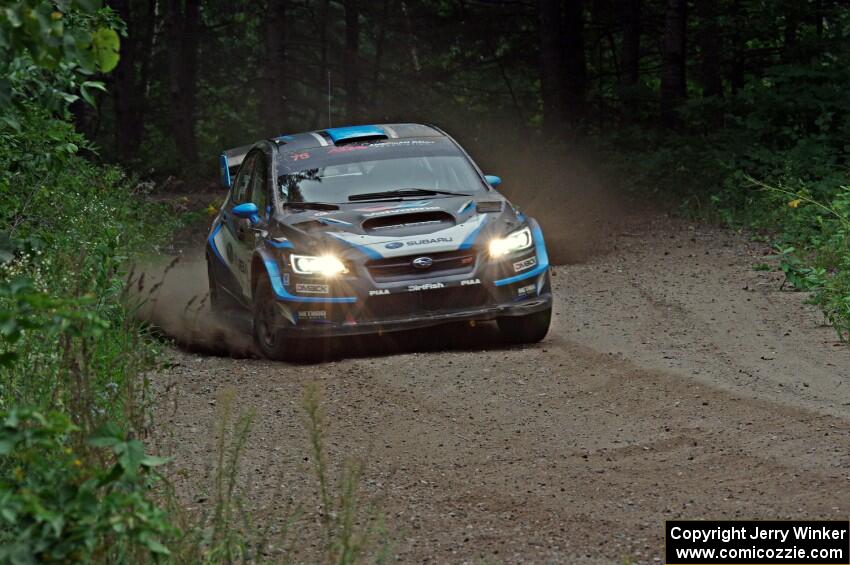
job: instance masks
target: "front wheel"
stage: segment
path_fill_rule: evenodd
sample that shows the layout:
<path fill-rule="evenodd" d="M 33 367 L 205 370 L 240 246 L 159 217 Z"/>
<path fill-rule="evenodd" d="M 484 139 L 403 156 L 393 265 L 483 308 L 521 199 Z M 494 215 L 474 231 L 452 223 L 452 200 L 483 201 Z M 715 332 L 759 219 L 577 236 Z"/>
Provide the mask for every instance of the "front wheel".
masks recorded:
<path fill-rule="evenodd" d="M 545 310 L 522 316 L 502 317 L 497 320 L 498 326 L 503 335 L 512 343 L 525 344 L 536 343 L 544 339 L 548 332 L 551 320 L 551 306 Z"/>
<path fill-rule="evenodd" d="M 303 362 L 312 360 L 313 353 L 310 346 L 310 340 L 286 338 L 281 330 L 282 322 L 280 318 L 280 311 L 268 277 L 263 277 L 258 281 L 253 300 L 253 333 L 255 344 L 265 357 L 273 360 Z"/>
<path fill-rule="evenodd" d="M 253 298 L 253 333 L 255 343 L 265 357 L 276 360 L 285 360 L 285 341 L 280 332 L 277 307 L 270 282 L 266 277 L 262 277 L 257 283 Z"/>

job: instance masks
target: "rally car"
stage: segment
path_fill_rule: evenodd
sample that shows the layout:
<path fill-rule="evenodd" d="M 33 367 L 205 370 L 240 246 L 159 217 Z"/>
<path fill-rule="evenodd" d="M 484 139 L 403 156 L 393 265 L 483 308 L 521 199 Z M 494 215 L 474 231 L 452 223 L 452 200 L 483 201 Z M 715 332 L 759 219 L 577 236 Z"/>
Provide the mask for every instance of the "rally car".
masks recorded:
<path fill-rule="evenodd" d="M 287 359 L 306 342 L 301 339 L 407 330 L 451 322 L 496 320 L 501 331 L 511 342 L 530 343 L 542 340 L 549 329 L 552 303 L 548 256 L 541 227 L 494 189 L 502 180 L 483 173 L 456 141 L 437 127 L 417 124 L 384 124 L 333 128 L 275 138 L 224 152 L 220 158 L 222 182 L 230 191 L 211 227 L 206 246 L 211 305 L 219 313 L 245 308 L 252 314 L 254 338 L 262 353 L 272 359 Z"/>

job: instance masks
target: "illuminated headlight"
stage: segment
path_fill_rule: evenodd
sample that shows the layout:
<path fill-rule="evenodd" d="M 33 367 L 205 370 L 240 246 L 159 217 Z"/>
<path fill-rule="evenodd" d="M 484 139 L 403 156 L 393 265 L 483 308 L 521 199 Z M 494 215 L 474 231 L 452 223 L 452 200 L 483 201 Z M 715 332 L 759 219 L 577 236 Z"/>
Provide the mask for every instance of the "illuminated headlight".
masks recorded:
<path fill-rule="evenodd" d="M 489 248 L 490 257 L 499 257 L 509 253 L 522 250 L 531 247 L 533 241 L 529 227 L 524 228 L 512 233 L 503 238 L 497 238 L 490 241 Z"/>
<path fill-rule="evenodd" d="M 339 274 L 347 272 L 345 265 L 337 258 L 332 255 L 316 256 L 310 256 L 298 255 L 292 254 L 290 258 L 292 268 L 295 273 L 305 275 L 321 275 L 327 277 L 332 277 Z"/>

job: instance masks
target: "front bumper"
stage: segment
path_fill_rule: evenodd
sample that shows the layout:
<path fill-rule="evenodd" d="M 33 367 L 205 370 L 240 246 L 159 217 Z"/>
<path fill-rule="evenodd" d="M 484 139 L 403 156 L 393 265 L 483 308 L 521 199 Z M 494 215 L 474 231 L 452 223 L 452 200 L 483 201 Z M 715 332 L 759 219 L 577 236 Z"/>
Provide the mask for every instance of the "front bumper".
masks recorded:
<path fill-rule="evenodd" d="M 389 315 L 385 318 L 359 321 L 355 320 L 342 322 L 310 320 L 301 320 L 296 324 L 284 324 L 279 328 L 284 336 L 292 338 L 331 337 L 370 334 L 410 330 L 454 322 L 485 321 L 508 316 L 522 316 L 550 308 L 552 301 L 551 293 L 521 303 L 499 304 L 490 306 L 429 313 L 423 312 L 400 318 Z"/>
<path fill-rule="evenodd" d="M 468 249 L 466 266 L 409 277 L 396 275 L 375 277 L 376 269 L 354 253 L 346 258 L 352 272 L 331 281 L 299 277 L 288 271 L 279 271 L 276 263 L 266 265 L 277 297 L 278 329 L 285 337 L 318 337 L 377 333 L 406 330 L 460 321 L 483 321 L 509 316 L 522 316 L 551 308 L 552 300 L 548 257 L 539 228 L 534 233 L 535 245 L 497 260 L 491 259 L 483 249 Z M 459 267 L 458 259 L 452 258 L 452 267 Z"/>

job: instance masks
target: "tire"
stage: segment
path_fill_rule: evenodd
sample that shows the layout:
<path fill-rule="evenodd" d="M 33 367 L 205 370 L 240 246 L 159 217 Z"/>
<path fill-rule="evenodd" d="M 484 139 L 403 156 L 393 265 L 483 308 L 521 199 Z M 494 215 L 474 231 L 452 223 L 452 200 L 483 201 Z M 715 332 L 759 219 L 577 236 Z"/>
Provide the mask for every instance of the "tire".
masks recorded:
<path fill-rule="evenodd" d="M 286 338 L 280 330 L 278 324 L 279 311 L 276 307 L 276 300 L 270 282 L 264 275 L 257 283 L 253 299 L 253 335 L 255 344 L 259 350 L 266 358 L 277 361 L 308 362 L 313 360 L 313 353 L 310 349 L 310 340 Z"/>
<path fill-rule="evenodd" d="M 282 336 L 280 331 L 276 329 L 279 315 L 276 306 L 275 299 L 270 282 L 267 277 L 261 277 L 254 292 L 252 313 L 253 321 L 253 335 L 255 344 L 265 357 L 274 360 L 285 360 L 286 347 L 285 340 Z"/>
<path fill-rule="evenodd" d="M 540 342 L 547 334 L 550 326 L 551 318 L 551 306 L 545 310 L 522 316 L 506 317 L 502 317 L 497 320 L 498 326 L 502 334 L 509 342 L 519 344 L 528 344 Z"/>

